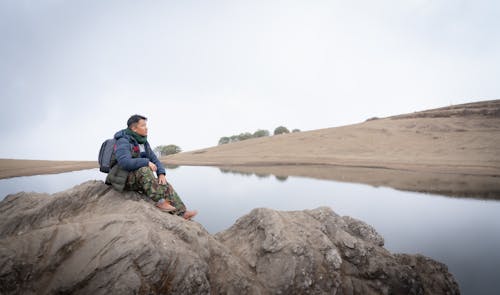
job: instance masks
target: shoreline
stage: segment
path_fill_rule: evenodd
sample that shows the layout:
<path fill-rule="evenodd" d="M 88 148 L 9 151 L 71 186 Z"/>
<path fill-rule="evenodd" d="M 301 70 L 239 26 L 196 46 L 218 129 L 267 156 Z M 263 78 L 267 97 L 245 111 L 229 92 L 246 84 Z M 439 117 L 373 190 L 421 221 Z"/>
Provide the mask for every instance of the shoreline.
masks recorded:
<path fill-rule="evenodd" d="M 377 166 L 367 166 L 302 163 L 297 164 L 283 163 L 262 163 L 230 164 L 177 161 L 166 161 L 162 159 L 163 165 L 212 167 L 217 168 L 223 172 L 249 174 L 254 174 L 258 176 L 267 176 L 286 177 L 291 176 L 370 185 L 376 187 L 389 187 L 399 190 L 433 194 L 454 197 L 461 197 L 490 200 L 500 200 L 500 177 L 495 174 L 487 174 L 484 170 L 469 174 L 457 173 L 456 167 L 450 166 L 432 171 L 432 169 L 422 169 L 418 170 L 412 169 L 398 169 L 393 167 Z M 53 174 L 98 168 L 97 162 L 89 161 L 53 161 L 31 160 L 0 159 L 0 180 L 14 177 Z M 22 168 L 5 169 L 3 164 L 8 162 L 15 167 L 22 166 Z"/>
<path fill-rule="evenodd" d="M 47 174 L 53 174 L 83 170 L 88 169 L 98 168 L 98 164 L 97 161 L 67 161 L 45 160 L 35 160 L 13 159 L 0 159 L 0 179 L 24 176 L 29 176 Z"/>

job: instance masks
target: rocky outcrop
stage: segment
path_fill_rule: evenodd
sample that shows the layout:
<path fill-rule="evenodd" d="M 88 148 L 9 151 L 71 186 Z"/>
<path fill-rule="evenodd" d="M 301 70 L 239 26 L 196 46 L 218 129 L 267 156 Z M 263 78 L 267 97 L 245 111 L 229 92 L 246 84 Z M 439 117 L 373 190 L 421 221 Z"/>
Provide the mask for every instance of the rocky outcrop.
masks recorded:
<path fill-rule="evenodd" d="M 118 193 L 100 181 L 88 181 L 69 190 L 54 194 L 20 193 L 6 197 L 0 204 L 0 294 L 248 294 L 459 294 L 458 286 L 445 265 L 420 255 L 392 254 L 383 248 L 384 240 L 372 227 L 361 221 L 348 217 L 341 217 L 328 208 L 290 212 L 283 212 L 267 209 L 255 209 L 241 218 L 231 228 L 212 236 L 199 223 L 161 212 L 139 194 L 132 192 Z"/>

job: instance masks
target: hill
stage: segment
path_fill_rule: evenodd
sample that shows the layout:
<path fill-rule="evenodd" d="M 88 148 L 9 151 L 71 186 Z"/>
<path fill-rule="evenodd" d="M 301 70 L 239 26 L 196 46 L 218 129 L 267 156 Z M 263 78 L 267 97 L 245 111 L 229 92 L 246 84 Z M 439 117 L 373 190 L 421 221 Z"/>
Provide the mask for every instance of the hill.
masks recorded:
<path fill-rule="evenodd" d="M 373 118 L 358 124 L 253 139 L 177 154 L 162 158 L 162 162 L 174 165 L 206 165 L 217 166 L 237 171 L 305 176 L 389 186 L 401 189 L 455 195 L 465 195 L 496 198 L 500 196 L 500 100 L 493 100 L 457 105 L 384 118 Z"/>

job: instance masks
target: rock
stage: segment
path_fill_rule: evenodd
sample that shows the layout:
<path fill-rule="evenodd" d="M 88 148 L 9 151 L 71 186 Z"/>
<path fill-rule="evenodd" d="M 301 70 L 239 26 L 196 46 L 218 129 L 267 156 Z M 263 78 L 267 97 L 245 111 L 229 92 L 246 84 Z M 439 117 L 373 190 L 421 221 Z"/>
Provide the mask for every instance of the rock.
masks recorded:
<path fill-rule="evenodd" d="M 0 294 L 249 294 L 459 294 L 458 286 L 445 265 L 420 255 L 392 254 L 383 248 L 383 238 L 369 225 L 350 217 L 342 217 L 325 207 L 312 210 L 285 212 L 259 208 L 242 217 L 231 228 L 212 236 L 199 223 L 161 212 L 152 202 L 136 192 L 119 193 L 100 181 L 89 181 L 57 194 L 20 193 L 7 196 L 0 204 Z"/>
<path fill-rule="evenodd" d="M 249 214 L 239 219 L 231 228 L 216 235 L 217 239 L 250 266 L 264 287 L 273 294 L 450 294 L 459 294 L 459 287 L 445 265 L 419 255 L 392 254 L 383 248 L 383 239 L 370 225 L 350 217 L 341 217 L 328 208 L 322 207 L 317 209 L 292 212 L 280 212 L 268 209 L 255 209 Z"/>

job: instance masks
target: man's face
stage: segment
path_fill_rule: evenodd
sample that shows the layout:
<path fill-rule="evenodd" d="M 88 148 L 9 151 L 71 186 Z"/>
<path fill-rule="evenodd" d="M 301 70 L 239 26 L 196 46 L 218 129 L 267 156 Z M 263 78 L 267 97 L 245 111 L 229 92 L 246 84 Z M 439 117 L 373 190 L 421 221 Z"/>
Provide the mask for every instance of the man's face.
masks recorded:
<path fill-rule="evenodd" d="M 134 125 L 136 126 L 132 125 L 131 129 L 138 134 L 142 136 L 147 136 L 148 129 L 146 120 L 142 119 L 141 119 Z"/>

